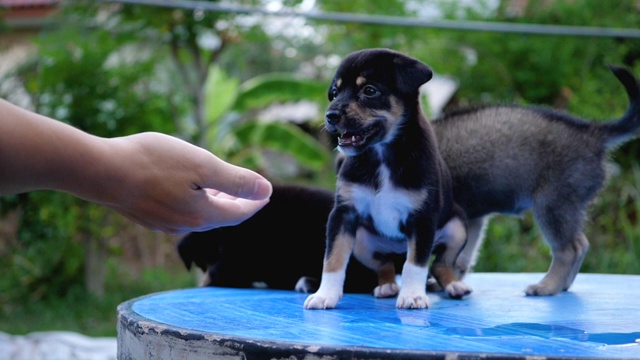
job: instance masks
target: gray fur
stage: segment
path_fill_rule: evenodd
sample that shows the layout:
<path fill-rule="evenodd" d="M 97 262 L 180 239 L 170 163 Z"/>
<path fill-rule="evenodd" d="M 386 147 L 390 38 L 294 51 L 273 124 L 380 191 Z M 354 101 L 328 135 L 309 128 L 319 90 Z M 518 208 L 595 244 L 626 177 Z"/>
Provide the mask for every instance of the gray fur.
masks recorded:
<path fill-rule="evenodd" d="M 472 269 L 484 235 L 484 228 L 490 216 L 495 213 L 518 214 L 531 208 L 538 226 L 551 249 L 553 260 L 550 268 L 544 279 L 526 289 L 527 295 L 552 295 L 569 288 L 578 272 L 589 246 L 583 231 L 587 208 L 605 182 L 607 151 L 638 136 L 640 129 L 640 88 L 634 76 L 623 68 L 611 67 L 612 71 L 625 87 L 630 103 L 626 114 L 617 121 L 606 123 L 588 122 L 563 112 L 537 107 L 499 106 L 468 110 L 449 115 L 432 122 L 442 155 L 451 171 L 455 201 L 466 211 L 469 221 L 469 238 L 455 265 L 459 279 Z"/>

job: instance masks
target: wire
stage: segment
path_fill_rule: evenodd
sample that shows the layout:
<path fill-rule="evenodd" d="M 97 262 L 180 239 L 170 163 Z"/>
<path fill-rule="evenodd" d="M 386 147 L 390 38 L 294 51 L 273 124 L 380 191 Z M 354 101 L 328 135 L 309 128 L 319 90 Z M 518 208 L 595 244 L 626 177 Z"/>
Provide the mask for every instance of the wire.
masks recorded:
<path fill-rule="evenodd" d="M 266 9 L 215 3 L 204 1 L 178 0 L 101 0 L 103 2 L 153 6 L 184 9 L 245 14 L 256 14 L 286 17 L 303 17 L 308 19 L 381 25 L 388 25 L 410 27 L 421 27 L 457 30 L 499 32 L 509 33 L 593 37 L 640 38 L 640 29 L 580 26 L 551 25 L 496 22 L 445 20 L 431 20 L 403 17 L 358 14 L 352 13 L 320 12 L 301 12 L 292 10 L 282 11 L 271 11 Z"/>

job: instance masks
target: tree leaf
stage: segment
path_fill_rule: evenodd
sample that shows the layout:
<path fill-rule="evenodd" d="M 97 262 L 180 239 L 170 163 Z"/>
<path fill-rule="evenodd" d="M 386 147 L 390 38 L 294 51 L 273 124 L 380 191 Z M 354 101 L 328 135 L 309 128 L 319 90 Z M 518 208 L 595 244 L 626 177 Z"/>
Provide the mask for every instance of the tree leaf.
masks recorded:
<path fill-rule="evenodd" d="M 321 104 L 326 101 L 327 84 L 322 82 L 309 79 L 304 79 L 292 74 L 282 73 L 271 73 L 260 75 L 250 79 L 240 85 L 238 97 L 234 106 L 234 110 L 243 111 L 261 108 L 274 103 L 290 102 L 294 101 L 307 100 L 313 101 Z"/>
<path fill-rule="evenodd" d="M 276 122 L 262 123 L 254 121 L 242 125 L 236 129 L 235 134 L 241 148 L 250 147 L 262 151 L 259 149 L 269 149 L 290 154 L 303 166 L 316 170 L 323 168 L 329 160 L 329 151 L 317 140 L 293 124 L 285 122 Z"/>
<path fill-rule="evenodd" d="M 213 65 L 210 69 L 205 85 L 206 108 L 205 111 L 207 121 L 209 126 L 214 126 L 218 121 L 222 115 L 230 111 L 238 96 L 239 80 L 228 76 L 220 67 Z"/>

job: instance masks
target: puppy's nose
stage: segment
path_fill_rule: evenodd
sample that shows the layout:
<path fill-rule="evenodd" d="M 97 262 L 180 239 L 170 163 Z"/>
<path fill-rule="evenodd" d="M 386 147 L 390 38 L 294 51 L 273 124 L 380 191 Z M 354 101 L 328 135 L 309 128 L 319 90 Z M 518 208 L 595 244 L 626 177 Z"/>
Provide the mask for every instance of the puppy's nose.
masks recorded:
<path fill-rule="evenodd" d="M 326 113 L 326 120 L 329 124 L 334 125 L 338 123 L 340 119 L 340 114 L 338 111 L 334 110 L 328 110 Z"/>

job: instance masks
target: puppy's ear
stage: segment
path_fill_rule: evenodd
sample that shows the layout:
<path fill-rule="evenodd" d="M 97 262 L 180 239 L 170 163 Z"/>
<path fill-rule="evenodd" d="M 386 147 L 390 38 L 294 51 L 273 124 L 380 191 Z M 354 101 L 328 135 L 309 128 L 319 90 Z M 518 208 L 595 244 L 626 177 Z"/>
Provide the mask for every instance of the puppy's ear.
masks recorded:
<path fill-rule="evenodd" d="M 192 242 L 189 234 L 179 240 L 176 246 L 179 256 L 183 262 L 187 270 L 191 270 L 191 268 L 193 261 L 193 253 Z"/>
<path fill-rule="evenodd" d="M 397 86 L 399 90 L 405 93 L 412 93 L 418 91 L 419 87 L 429 81 L 433 75 L 432 69 L 424 63 L 412 58 L 404 56 L 400 56 L 393 60 L 396 68 Z"/>
<path fill-rule="evenodd" d="M 191 270 L 192 265 L 194 264 L 202 270 L 205 271 L 208 265 L 208 262 L 212 262 L 218 259 L 218 253 L 216 245 L 212 238 L 214 236 L 208 235 L 216 230 L 215 229 L 204 232 L 191 232 L 179 240 L 176 246 L 179 256 L 187 269 L 187 270 Z"/>

